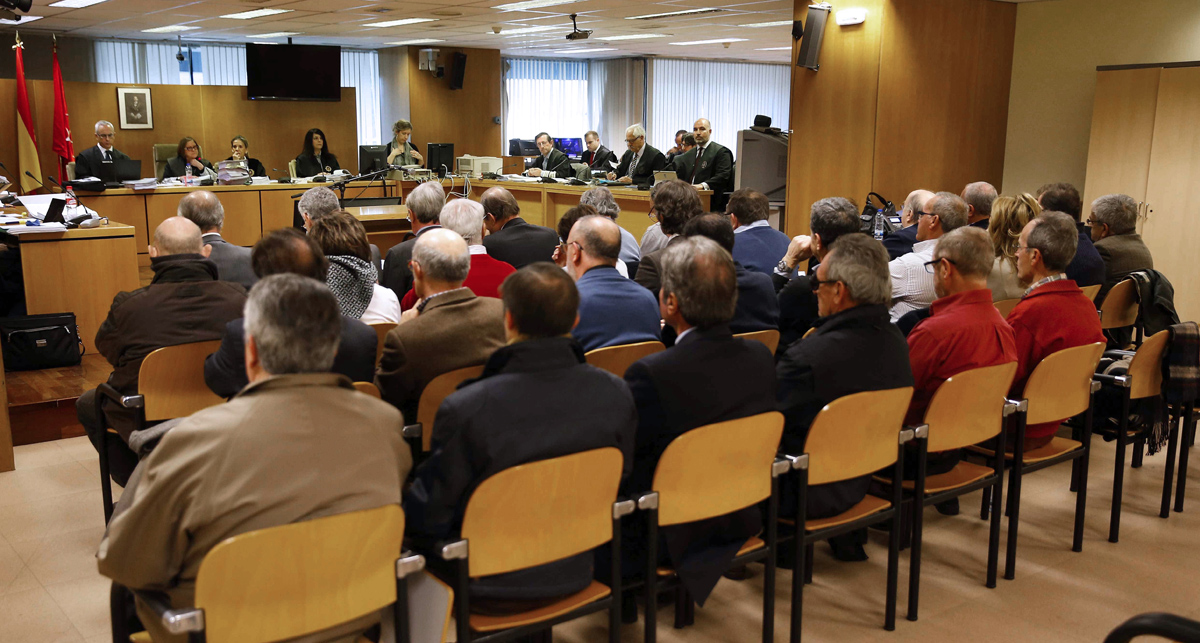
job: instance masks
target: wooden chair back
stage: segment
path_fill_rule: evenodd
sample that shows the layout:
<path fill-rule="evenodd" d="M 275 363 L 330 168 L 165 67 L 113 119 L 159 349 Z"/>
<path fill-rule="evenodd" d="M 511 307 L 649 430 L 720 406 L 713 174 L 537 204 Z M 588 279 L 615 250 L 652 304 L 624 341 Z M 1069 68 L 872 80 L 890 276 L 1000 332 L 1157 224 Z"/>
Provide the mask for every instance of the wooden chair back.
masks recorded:
<path fill-rule="evenodd" d="M 1107 294 L 1101 305 L 1101 324 L 1103 330 L 1133 326 L 1137 321 L 1139 313 L 1139 306 L 1136 295 L 1136 282 L 1131 279 L 1126 279 L 1113 287 Z"/>
<path fill-rule="evenodd" d="M 145 420 L 158 421 L 188 416 L 200 410 L 223 403 L 224 399 L 214 394 L 204 381 L 204 363 L 207 356 L 215 352 L 220 346 L 220 340 L 182 344 L 156 349 L 146 356 L 140 366 L 138 388 L 144 399 Z"/>
<path fill-rule="evenodd" d="M 1101 288 L 1100 283 L 1095 285 L 1081 287 L 1081 290 L 1086 297 L 1090 300 L 1094 301 L 1099 292 Z"/>
<path fill-rule="evenodd" d="M 461 536 L 469 542 L 469 573 L 471 577 L 487 576 L 537 566 L 590 550 L 609 541 L 613 532 L 612 504 L 616 501 L 624 459 L 619 449 L 607 447 L 510 467 L 484 480 L 471 495 L 464 514 Z"/>
<path fill-rule="evenodd" d="M 1087 409 L 1091 400 L 1091 381 L 1104 349 L 1104 343 L 1094 343 L 1058 351 L 1046 357 L 1035 367 L 1024 388 L 1024 397 L 1028 400 L 1027 425 L 1061 421 L 1079 414 Z"/>
<path fill-rule="evenodd" d="M 1003 425 L 1003 409 L 1017 369 L 1017 361 L 999 365 L 969 370 L 956 374 L 942 383 L 934 394 L 923 419 L 929 426 L 928 448 L 930 452 L 957 449 L 982 442 L 998 435 Z"/>
<path fill-rule="evenodd" d="M 382 322 L 380 323 L 370 324 L 371 328 L 376 331 L 377 339 L 377 343 L 375 361 L 376 368 L 378 369 L 381 359 L 385 344 L 386 337 L 389 332 L 397 326 L 398 324 Z"/>
<path fill-rule="evenodd" d="M 377 399 L 381 399 L 381 395 L 377 386 L 372 382 L 364 382 L 360 381 L 358 382 L 353 382 L 354 387 L 358 392 L 366 394 Z"/>
<path fill-rule="evenodd" d="M 757 341 L 763 343 L 773 355 L 776 351 L 780 340 L 780 331 L 773 329 L 738 334 L 734 336 L 744 339 Z"/>
<path fill-rule="evenodd" d="M 1133 357 L 1127 372 L 1130 382 L 1130 398 L 1135 400 L 1160 395 L 1163 379 L 1162 362 L 1169 339 L 1169 330 L 1163 330 L 1146 339 L 1138 349 Z"/>
<path fill-rule="evenodd" d="M 810 456 L 808 482 L 812 485 L 848 480 L 866 475 L 894 464 L 897 458 L 898 439 L 913 392 L 912 386 L 894 389 L 862 392 L 841 397 L 826 405 L 818 414 L 810 428 L 805 445 L 805 452 Z"/>
<path fill-rule="evenodd" d="M 626 370 L 634 363 L 647 356 L 661 351 L 665 349 L 664 343 L 657 341 L 650 341 L 632 344 L 613 346 L 597 349 L 587 352 L 585 356 L 587 361 L 591 365 L 623 378 Z"/>
<path fill-rule="evenodd" d="M 206 640 L 231 643 L 260 643 L 290 639 L 336 626 L 388 606 L 396 601 L 396 561 L 400 556 L 406 516 L 398 505 L 388 505 L 372 509 L 331 516 L 239 534 L 220 543 L 203 558 L 196 581 L 195 606 L 205 611 Z"/>
<path fill-rule="evenodd" d="M 289 177 L 293 179 L 297 178 L 297 164 L 294 158 L 288 162 Z"/>
<path fill-rule="evenodd" d="M 771 495 L 771 467 L 777 453 L 783 430 L 784 418 L 778 411 L 761 414 L 695 428 L 675 438 L 664 451 L 656 467 L 652 487 L 659 495 L 659 525 L 675 525 L 723 515 L 758 503 Z"/>
<path fill-rule="evenodd" d="M 1021 300 L 1019 297 L 1014 299 L 1007 299 L 994 302 L 994 307 L 997 309 L 1001 316 L 1006 318 L 1012 310 Z"/>
<path fill-rule="evenodd" d="M 162 180 L 168 160 L 177 156 L 177 143 L 155 143 L 152 148 L 152 155 L 155 166 L 156 177 L 160 180 Z"/>
<path fill-rule="evenodd" d="M 67 180 L 72 181 L 76 180 L 76 162 L 73 161 L 68 163 L 65 168 L 67 177 Z"/>
<path fill-rule="evenodd" d="M 454 392 L 463 381 L 480 376 L 483 370 L 483 364 L 459 369 L 442 374 L 434 378 L 423 391 L 418 402 L 417 420 L 422 426 L 422 441 L 423 451 L 429 451 L 431 447 L 431 440 L 437 411 L 445 397 Z"/>

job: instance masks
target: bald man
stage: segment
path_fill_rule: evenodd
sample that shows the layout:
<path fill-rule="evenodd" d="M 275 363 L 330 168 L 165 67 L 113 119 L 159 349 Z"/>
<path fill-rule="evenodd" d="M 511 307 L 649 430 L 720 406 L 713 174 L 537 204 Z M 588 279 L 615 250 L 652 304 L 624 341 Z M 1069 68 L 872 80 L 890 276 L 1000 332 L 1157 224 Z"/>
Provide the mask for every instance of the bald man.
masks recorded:
<path fill-rule="evenodd" d="M 586 352 L 601 347 L 660 340 L 660 319 L 658 301 L 654 294 L 639 284 L 619 274 L 616 268 L 621 247 L 620 229 L 614 221 L 606 216 L 584 216 L 571 227 L 567 245 L 567 270 L 575 281 L 579 294 L 579 322 L 571 332 Z"/>
<path fill-rule="evenodd" d="M 482 365 L 494 350 L 505 344 L 503 307 L 499 299 L 479 297 L 462 285 L 472 267 L 467 243 L 461 235 L 445 228 L 429 230 L 416 239 L 409 264 L 414 278 L 413 288 L 418 298 L 416 305 L 402 315 L 400 324 L 386 336 L 381 362 L 375 380 L 384 400 L 399 408 L 407 423 L 415 422 L 419 398 L 426 385 L 438 375 L 469 366 Z"/>
<path fill-rule="evenodd" d="M 701 117 L 694 123 L 693 134 L 697 147 L 674 160 L 678 179 L 689 182 L 699 190 L 712 190 L 710 211 L 723 212 L 728 199 L 727 193 L 732 190 L 734 182 L 733 166 L 734 162 L 733 153 L 727 148 L 711 140 L 712 132 L 709 120 Z"/>
<path fill-rule="evenodd" d="M 241 316 L 247 293 L 241 285 L 219 280 L 217 266 L 207 258 L 212 249 L 203 242 L 200 228 L 186 217 L 169 217 L 155 230 L 149 250 L 154 275 L 150 285 L 132 292 L 120 292 L 114 299 L 109 315 L 99 328 L 95 341 L 98 350 L 115 369 L 106 382 L 123 395 L 138 394 L 138 373 L 143 359 L 152 351 L 165 346 L 221 339 L 226 323 Z M 96 414 L 95 389 L 84 392 L 77 402 L 77 416 L 97 448 L 101 431 L 105 431 L 105 422 L 119 433 L 122 440 L 107 439 L 112 478 L 124 487 L 139 457 L 146 455 L 154 444 L 150 444 L 136 454 L 126 445 L 136 427 L 136 413 L 104 400 L 102 418 Z"/>
<path fill-rule="evenodd" d="M 889 254 L 889 258 L 894 260 L 899 257 L 912 252 L 916 239 L 918 228 L 917 224 L 919 216 L 925 205 L 934 195 L 930 190 L 918 189 L 911 192 L 906 199 L 901 209 L 902 228 L 891 233 L 882 241 Z"/>
<path fill-rule="evenodd" d="M 188 194 L 181 199 L 177 209 L 177 214 L 195 223 L 201 231 L 203 243 L 210 248 L 209 258 L 217 265 L 219 279 L 240 284 L 248 290 L 257 280 L 251 265 L 251 249 L 232 244 L 223 239 L 221 235 L 224 219 L 224 208 L 217 196 L 213 193 L 206 190 L 197 190 Z"/>

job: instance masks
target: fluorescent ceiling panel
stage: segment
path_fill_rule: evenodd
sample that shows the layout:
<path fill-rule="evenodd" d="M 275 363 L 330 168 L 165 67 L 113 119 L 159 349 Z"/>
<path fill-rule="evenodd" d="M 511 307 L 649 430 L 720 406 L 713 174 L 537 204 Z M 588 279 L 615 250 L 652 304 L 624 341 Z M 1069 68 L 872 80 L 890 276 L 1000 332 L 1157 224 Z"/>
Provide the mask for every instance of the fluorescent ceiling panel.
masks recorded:
<path fill-rule="evenodd" d="M 294 10 L 287 9 L 263 8 L 263 9 L 254 10 L 236 13 L 221 15 L 220 18 L 244 20 L 291 12 Z"/>

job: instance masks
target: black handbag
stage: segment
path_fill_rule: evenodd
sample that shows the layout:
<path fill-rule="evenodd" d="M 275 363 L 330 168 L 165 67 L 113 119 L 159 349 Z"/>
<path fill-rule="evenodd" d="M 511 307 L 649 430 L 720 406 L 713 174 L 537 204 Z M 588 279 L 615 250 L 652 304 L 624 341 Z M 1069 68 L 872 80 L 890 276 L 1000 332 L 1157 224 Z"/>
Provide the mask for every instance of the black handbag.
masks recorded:
<path fill-rule="evenodd" d="M 0 351 L 2 349 L 5 371 L 34 370 L 79 365 L 85 349 L 80 339 L 74 313 L 53 313 L 14 317 L 0 318 Z"/>
<path fill-rule="evenodd" d="M 894 204 L 875 192 L 869 192 L 861 216 L 861 231 L 867 234 L 874 234 L 875 221 L 877 212 L 882 211 L 883 217 L 883 233 L 885 237 L 895 231 L 895 226 L 890 219 L 896 216 L 896 210 Z M 878 207 L 871 203 L 872 197 L 878 200 Z"/>

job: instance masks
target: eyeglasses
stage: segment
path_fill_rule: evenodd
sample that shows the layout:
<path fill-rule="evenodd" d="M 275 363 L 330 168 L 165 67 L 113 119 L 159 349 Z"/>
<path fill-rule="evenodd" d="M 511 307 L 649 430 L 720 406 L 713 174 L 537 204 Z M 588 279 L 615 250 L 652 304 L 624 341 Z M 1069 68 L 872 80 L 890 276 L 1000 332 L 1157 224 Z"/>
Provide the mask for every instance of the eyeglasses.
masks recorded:
<path fill-rule="evenodd" d="M 639 139 L 643 138 L 642 136 L 638 136 L 633 139 L 625 139 L 626 143 L 631 145 Z"/>
<path fill-rule="evenodd" d="M 918 210 L 917 210 L 916 214 L 918 219 L 923 216 L 937 216 L 933 213 L 926 212 Z"/>
<path fill-rule="evenodd" d="M 1094 219 L 1089 217 L 1086 222 L 1087 227 L 1093 227 L 1098 225 L 1102 225 L 1100 223 Z"/>
<path fill-rule="evenodd" d="M 110 139 L 115 137 L 115 133 L 109 133 L 107 134 L 96 134 L 97 137 L 103 139 Z"/>
<path fill-rule="evenodd" d="M 184 149 L 187 151 L 195 151 L 199 149 L 198 146 L 192 145 L 190 146 L 186 146 Z"/>
<path fill-rule="evenodd" d="M 821 285 L 826 284 L 836 283 L 840 280 L 820 280 L 814 276 L 810 281 L 810 285 L 811 289 L 814 293 L 818 292 Z"/>
<path fill-rule="evenodd" d="M 925 269 L 927 273 L 935 273 L 934 267 L 942 261 L 946 261 L 952 265 L 958 266 L 956 262 L 946 257 L 941 257 L 943 258 L 938 258 L 923 264 Z"/>
<path fill-rule="evenodd" d="M 655 208 L 652 206 L 648 214 L 649 219 L 658 223 L 659 219 L 657 215 Z"/>

